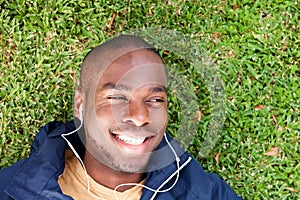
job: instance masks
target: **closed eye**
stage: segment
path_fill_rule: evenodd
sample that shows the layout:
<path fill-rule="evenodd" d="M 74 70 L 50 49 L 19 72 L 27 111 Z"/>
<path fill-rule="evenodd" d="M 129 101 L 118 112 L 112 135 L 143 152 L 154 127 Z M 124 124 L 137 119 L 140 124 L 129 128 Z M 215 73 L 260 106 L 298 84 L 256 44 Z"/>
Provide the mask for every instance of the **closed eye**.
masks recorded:
<path fill-rule="evenodd" d="M 165 102 L 165 99 L 160 97 L 156 97 L 146 100 L 146 102 L 153 103 L 161 103 Z"/>
<path fill-rule="evenodd" d="M 152 100 L 148 100 L 148 102 L 164 102 L 164 100 L 162 99 L 150 99 Z"/>
<path fill-rule="evenodd" d="M 127 101 L 128 99 L 124 96 L 120 95 L 116 95 L 114 96 L 108 96 L 107 99 L 110 100 L 122 100 Z"/>

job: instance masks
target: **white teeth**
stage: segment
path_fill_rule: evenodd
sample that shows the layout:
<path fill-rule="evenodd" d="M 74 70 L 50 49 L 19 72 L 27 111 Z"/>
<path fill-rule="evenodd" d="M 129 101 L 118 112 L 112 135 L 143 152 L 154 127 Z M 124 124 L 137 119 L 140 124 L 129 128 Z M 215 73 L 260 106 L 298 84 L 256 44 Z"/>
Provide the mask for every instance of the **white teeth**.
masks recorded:
<path fill-rule="evenodd" d="M 136 137 L 125 135 L 117 135 L 115 136 L 124 142 L 131 145 L 140 145 L 145 141 L 146 137 Z"/>

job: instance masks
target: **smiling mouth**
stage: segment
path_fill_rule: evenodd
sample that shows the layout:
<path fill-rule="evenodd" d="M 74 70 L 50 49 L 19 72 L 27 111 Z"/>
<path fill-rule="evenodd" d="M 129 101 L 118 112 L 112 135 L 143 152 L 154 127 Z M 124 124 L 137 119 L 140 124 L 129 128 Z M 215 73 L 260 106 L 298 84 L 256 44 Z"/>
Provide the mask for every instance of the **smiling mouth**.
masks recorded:
<path fill-rule="evenodd" d="M 132 146 L 139 146 L 143 145 L 153 137 L 154 136 L 144 137 L 132 136 L 128 134 L 122 133 L 113 129 L 110 129 L 109 131 L 112 135 L 119 143 Z"/>
<path fill-rule="evenodd" d="M 125 135 L 115 135 L 116 137 L 117 138 L 123 142 L 130 145 L 137 146 L 143 144 L 144 142 L 147 138 L 145 137 L 137 137 Z"/>

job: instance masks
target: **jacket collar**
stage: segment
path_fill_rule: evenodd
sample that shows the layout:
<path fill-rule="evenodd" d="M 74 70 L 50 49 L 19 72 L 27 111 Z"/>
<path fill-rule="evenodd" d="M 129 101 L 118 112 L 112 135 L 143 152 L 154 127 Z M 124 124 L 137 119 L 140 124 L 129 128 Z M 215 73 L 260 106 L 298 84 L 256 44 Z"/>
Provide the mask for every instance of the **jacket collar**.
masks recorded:
<path fill-rule="evenodd" d="M 63 195 L 57 182 L 59 175 L 61 175 L 64 169 L 65 164 L 64 160 L 65 156 L 66 144 L 61 135 L 72 131 L 75 129 L 74 120 L 66 123 L 58 122 L 53 122 L 49 123 L 40 130 L 32 144 L 30 156 L 23 164 L 6 189 L 6 192 L 15 199 L 37 199 L 42 197 L 44 199 L 72 199 L 64 195 Z M 155 152 L 151 157 L 147 175 L 146 178 L 146 186 L 154 189 L 155 190 L 169 177 L 176 172 L 177 167 L 174 154 L 168 146 L 165 140 L 162 141 Z M 167 136 L 178 157 L 180 156 L 180 165 L 188 159 L 188 154 L 184 152 L 176 141 Z M 67 137 L 76 148 L 82 157 L 84 153 L 84 147 L 77 133 Z M 149 190 L 145 189 L 141 198 L 149 199 L 154 194 Z"/>
<path fill-rule="evenodd" d="M 174 153 L 167 144 L 166 140 L 162 140 L 162 141 L 158 147 L 159 153 L 154 153 L 150 160 L 150 165 L 153 165 L 153 160 L 156 162 L 154 170 L 147 173 L 145 185 L 153 190 L 159 190 L 157 189 L 163 190 L 163 188 L 159 188 L 165 183 L 165 188 L 167 189 L 173 185 L 176 180 L 177 170 L 179 170 L 176 162 Z M 167 137 L 175 151 L 177 155 L 180 159 L 179 163 L 179 167 L 186 164 L 188 162 L 189 156 L 180 146 L 177 141 L 167 136 Z M 176 196 L 182 194 L 184 191 L 185 185 L 186 184 L 179 179 L 176 184 L 181 185 L 181 187 L 177 187 Z M 154 192 L 146 188 L 144 191 L 141 199 L 149 199 L 153 196 Z M 171 176 L 175 177 L 167 183 L 164 182 Z"/>

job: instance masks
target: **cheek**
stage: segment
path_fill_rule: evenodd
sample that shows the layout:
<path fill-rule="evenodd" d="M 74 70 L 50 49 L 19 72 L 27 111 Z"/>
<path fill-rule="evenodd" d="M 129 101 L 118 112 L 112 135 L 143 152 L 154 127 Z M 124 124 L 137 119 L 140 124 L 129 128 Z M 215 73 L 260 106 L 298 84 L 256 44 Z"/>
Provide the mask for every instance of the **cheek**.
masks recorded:
<path fill-rule="evenodd" d="M 150 114 L 152 122 L 152 126 L 159 130 L 164 132 L 167 125 L 168 120 L 168 116 L 167 109 L 165 108 L 155 108 L 150 110 Z"/>
<path fill-rule="evenodd" d="M 96 108 L 96 116 L 98 127 L 103 131 L 109 127 L 109 125 L 110 125 L 115 122 L 115 117 L 113 112 L 111 108 L 111 106 L 103 106 L 100 108 L 101 107 Z"/>
<path fill-rule="evenodd" d="M 105 103 L 107 104 L 103 104 L 96 107 L 96 114 L 97 118 L 103 120 L 111 122 L 120 122 L 124 113 L 128 112 L 128 105 L 124 105 L 124 103 L 115 104 L 109 103 Z"/>

